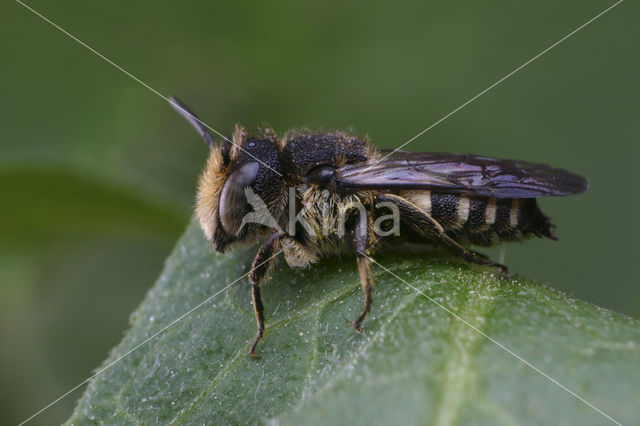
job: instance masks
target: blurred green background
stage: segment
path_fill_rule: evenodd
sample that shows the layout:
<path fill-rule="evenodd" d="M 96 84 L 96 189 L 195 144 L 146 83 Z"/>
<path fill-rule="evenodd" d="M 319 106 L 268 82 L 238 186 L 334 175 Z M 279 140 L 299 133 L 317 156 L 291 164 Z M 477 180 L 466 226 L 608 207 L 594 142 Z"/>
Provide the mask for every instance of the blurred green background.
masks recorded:
<path fill-rule="evenodd" d="M 0 417 L 5 424 L 21 421 L 90 375 L 127 328 L 127 317 L 159 274 L 163 261 L 190 218 L 196 180 L 208 151 L 195 132 L 161 99 L 18 4 L 10 1 L 0 4 L 0 136 L 0 236 Z M 406 2 L 224 2 L 96 2 L 31 0 L 28 4 L 165 95 L 178 95 L 209 124 L 227 135 L 236 121 L 251 126 L 267 121 L 281 132 L 296 125 L 327 129 L 351 126 L 381 147 L 396 147 L 614 3 L 602 0 L 562 2 Z M 628 0 L 406 147 L 410 150 L 466 152 L 549 163 L 583 174 L 591 180 L 591 189 L 583 196 L 542 200 L 542 208 L 557 223 L 560 242 L 536 240 L 489 251 L 516 271 L 595 304 L 636 317 L 640 316 L 636 242 L 640 236 L 638 213 L 640 79 L 638 5 Z M 66 419 L 80 394 L 79 390 L 40 415 L 33 424 L 50 424 Z"/>

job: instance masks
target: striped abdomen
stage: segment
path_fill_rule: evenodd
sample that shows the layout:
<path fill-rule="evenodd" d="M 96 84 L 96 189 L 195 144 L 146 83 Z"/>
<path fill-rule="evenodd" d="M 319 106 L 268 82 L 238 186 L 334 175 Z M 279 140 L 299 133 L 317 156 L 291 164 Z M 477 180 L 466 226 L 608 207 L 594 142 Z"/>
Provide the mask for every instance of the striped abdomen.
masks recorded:
<path fill-rule="evenodd" d="M 544 236 L 555 239 L 553 231 L 554 226 L 540 210 L 535 199 L 490 198 L 429 191 L 410 191 L 402 195 L 429 214 L 443 226 L 449 235 L 460 241 L 467 241 L 473 244 L 488 246 L 497 243 L 502 240 L 509 241 L 518 241 L 533 235 Z"/>

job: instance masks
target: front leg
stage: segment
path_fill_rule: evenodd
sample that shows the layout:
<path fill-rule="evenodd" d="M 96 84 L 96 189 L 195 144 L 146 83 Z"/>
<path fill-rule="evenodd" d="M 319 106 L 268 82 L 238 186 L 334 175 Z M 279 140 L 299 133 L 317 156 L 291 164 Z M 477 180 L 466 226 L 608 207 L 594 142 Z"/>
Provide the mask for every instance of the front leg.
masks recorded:
<path fill-rule="evenodd" d="M 264 327 L 264 308 L 261 296 L 261 286 L 274 262 L 275 258 L 275 254 L 279 246 L 279 233 L 274 231 L 263 243 L 257 253 L 253 261 L 249 275 L 249 279 L 252 284 L 251 294 L 252 296 L 254 311 L 258 329 L 257 335 L 250 349 L 249 355 L 255 358 L 259 358 L 259 356 L 255 351 L 258 343 L 263 340 Z"/>
<path fill-rule="evenodd" d="M 370 251 L 372 244 L 372 238 L 369 231 L 369 220 L 367 212 L 362 210 L 355 228 L 354 239 L 354 245 L 360 279 L 365 301 L 363 310 L 357 319 L 350 324 L 358 331 L 360 331 L 361 323 L 369 312 L 373 301 L 372 296 L 374 283 L 371 272 L 371 263 L 369 259 Z"/>

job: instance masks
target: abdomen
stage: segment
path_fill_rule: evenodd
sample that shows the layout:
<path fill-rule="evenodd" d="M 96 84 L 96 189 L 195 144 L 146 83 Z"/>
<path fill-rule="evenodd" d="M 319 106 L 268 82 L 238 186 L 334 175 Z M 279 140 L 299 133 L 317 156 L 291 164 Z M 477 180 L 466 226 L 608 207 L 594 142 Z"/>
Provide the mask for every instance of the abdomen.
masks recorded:
<path fill-rule="evenodd" d="M 550 221 L 540 210 L 535 198 L 518 199 L 514 198 L 490 198 L 431 191 L 410 191 L 402 195 L 425 211 L 441 224 L 449 235 L 459 241 L 485 246 L 493 245 L 501 241 L 519 241 L 532 236 L 544 236 L 555 239 L 554 226 Z"/>

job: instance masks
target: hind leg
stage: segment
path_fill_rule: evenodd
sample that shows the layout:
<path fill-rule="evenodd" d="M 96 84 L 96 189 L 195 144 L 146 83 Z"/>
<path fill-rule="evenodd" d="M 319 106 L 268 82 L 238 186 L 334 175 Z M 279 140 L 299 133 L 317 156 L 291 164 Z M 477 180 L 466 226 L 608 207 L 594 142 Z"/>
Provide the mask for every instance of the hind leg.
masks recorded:
<path fill-rule="evenodd" d="M 486 266 L 496 267 L 501 271 L 508 274 L 508 268 L 501 264 L 493 261 L 485 255 L 476 252 L 464 247 L 446 234 L 444 228 L 426 212 L 414 204 L 399 196 L 391 194 L 378 195 L 378 200 L 393 203 L 398 207 L 401 217 L 406 224 L 410 226 L 412 230 L 430 241 L 436 241 L 448 249 L 453 253 L 468 262 Z"/>

